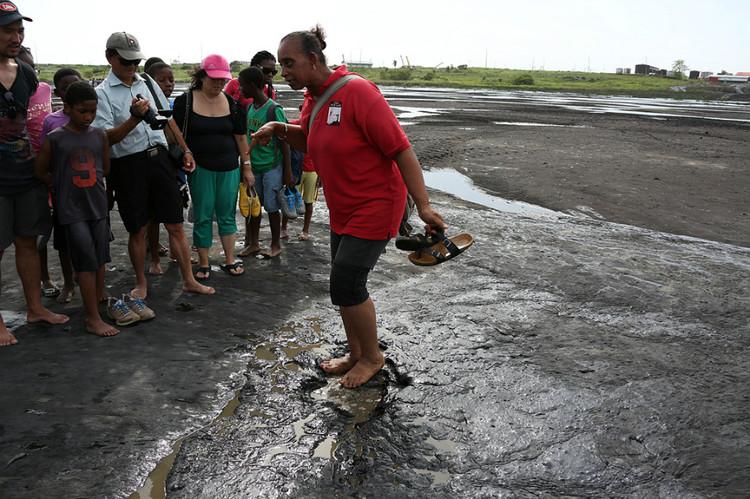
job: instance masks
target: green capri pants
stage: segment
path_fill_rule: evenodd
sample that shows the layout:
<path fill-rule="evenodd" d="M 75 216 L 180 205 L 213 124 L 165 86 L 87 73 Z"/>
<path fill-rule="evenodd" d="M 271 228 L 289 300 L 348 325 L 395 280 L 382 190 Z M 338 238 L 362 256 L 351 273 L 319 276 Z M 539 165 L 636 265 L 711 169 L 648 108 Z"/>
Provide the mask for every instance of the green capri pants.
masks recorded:
<path fill-rule="evenodd" d="M 239 168 L 229 171 L 213 171 L 198 166 L 188 177 L 193 206 L 194 225 L 193 230 L 193 237 L 194 245 L 198 248 L 210 248 L 212 244 L 212 224 L 215 213 L 219 236 L 233 235 L 237 232 L 236 213 L 240 172 Z"/>

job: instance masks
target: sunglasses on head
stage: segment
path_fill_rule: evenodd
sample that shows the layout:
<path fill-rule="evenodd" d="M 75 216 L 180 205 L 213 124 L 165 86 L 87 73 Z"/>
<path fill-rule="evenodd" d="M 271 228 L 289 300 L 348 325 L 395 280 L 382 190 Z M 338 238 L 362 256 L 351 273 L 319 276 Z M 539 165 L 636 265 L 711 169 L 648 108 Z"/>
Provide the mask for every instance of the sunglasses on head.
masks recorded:
<path fill-rule="evenodd" d="M 268 68 L 263 68 L 262 70 L 264 74 L 269 74 L 273 76 L 274 76 L 278 73 L 277 69 L 273 68 L 274 69 Z"/>
<path fill-rule="evenodd" d="M 118 55 L 118 58 L 121 65 L 126 66 L 135 66 L 137 67 L 140 63 L 140 59 L 131 60 L 127 59 L 124 58 Z"/>
<path fill-rule="evenodd" d="M 12 120 L 16 118 L 18 110 L 16 102 L 14 95 L 11 91 L 8 91 L 3 94 L 3 98 L 7 106 L 7 109 L 5 114 L 7 118 Z"/>

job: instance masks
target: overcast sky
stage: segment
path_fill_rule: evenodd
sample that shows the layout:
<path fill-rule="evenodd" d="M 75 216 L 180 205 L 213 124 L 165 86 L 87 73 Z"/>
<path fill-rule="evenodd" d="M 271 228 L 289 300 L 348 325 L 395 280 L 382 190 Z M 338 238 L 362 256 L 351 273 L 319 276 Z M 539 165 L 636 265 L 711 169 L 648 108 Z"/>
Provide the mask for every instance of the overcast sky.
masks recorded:
<path fill-rule="evenodd" d="M 104 48 L 107 37 L 114 31 L 128 31 L 138 38 L 145 55 L 196 63 L 204 54 L 219 53 L 231 60 L 248 60 L 258 50 L 276 51 L 280 37 L 291 31 L 309 28 L 317 22 L 325 26 L 329 46 L 326 53 L 330 63 L 340 63 L 342 59 L 371 61 L 378 67 L 407 56 L 413 65 L 429 66 L 454 64 L 528 69 L 613 71 L 617 67 L 628 67 L 643 62 L 668 69 L 675 59 L 684 59 L 689 68 L 710 71 L 750 71 L 750 0 L 537 0 L 533 1 L 477 0 L 381 0 L 373 2 L 327 0 L 289 1 L 184 0 L 180 2 L 131 0 L 124 2 L 69 0 L 17 0 L 21 12 L 35 21 L 27 24 L 26 42 L 40 63 L 105 63 Z"/>

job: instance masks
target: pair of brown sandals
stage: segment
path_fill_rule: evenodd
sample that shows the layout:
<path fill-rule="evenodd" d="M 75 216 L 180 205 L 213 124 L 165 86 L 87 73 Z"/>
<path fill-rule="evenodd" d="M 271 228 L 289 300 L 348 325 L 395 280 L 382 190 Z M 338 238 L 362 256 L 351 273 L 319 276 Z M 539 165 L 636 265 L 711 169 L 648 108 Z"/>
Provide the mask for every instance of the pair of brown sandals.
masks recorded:
<path fill-rule="evenodd" d="M 475 243 L 471 234 L 463 233 L 450 237 L 446 236 L 442 229 L 435 232 L 427 234 L 414 234 L 407 236 L 399 236 L 395 243 L 397 248 L 404 251 L 412 251 L 408 256 L 411 263 L 421 266 L 432 266 L 440 264 L 452 259 L 459 255 Z"/>

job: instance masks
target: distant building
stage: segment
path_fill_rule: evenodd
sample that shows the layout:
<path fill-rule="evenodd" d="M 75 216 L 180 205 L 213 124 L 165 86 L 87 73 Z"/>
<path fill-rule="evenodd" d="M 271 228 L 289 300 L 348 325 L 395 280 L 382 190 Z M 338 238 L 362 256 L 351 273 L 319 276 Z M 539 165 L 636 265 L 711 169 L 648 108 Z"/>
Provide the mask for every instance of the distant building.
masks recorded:
<path fill-rule="evenodd" d="M 619 67 L 621 68 L 616 68 L 616 74 L 620 75 L 623 74 L 624 74 L 624 68 L 623 68 Z"/>
<path fill-rule="evenodd" d="M 689 73 L 689 78 L 690 80 L 694 80 L 699 79 L 701 73 L 700 72 L 700 71 L 695 70 L 691 70 Z"/>
<path fill-rule="evenodd" d="M 699 78 L 702 79 L 706 79 L 710 76 L 713 75 L 713 72 L 707 71 L 702 71 L 704 72 L 700 72 Z"/>
<path fill-rule="evenodd" d="M 342 64 L 344 64 L 349 68 L 371 68 L 373 65 L 373 63 L 369 61 L 348 61 L 344 60 Z"/>
<path fill-rule="evenodd" d="M 736 71 L 735 76 L 750 76 L 750 72 L 737 72 Z"/>
<path fill-rule="evenodd" d="M 708 78 L 709 83 L 713 84 L 726 83 L 745 83 L 750 82 L 750 76 L 734 75 L 716 75 L 710 76 Z"/>
<path fill-rule="evenodd" d="M 656 74 L 659 72 L 659 68 L 645 64 L 635 64 L 635 74 L 644 75 Z"/>

